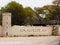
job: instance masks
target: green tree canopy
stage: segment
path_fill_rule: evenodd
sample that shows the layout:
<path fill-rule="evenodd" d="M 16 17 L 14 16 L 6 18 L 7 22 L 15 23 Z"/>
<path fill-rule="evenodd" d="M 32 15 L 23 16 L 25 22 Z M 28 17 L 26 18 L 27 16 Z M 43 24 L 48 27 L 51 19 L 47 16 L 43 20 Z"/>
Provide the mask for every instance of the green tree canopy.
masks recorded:
<path fill-rule="evenodd" d="M 0 25 L 2 25 L 2 18 L 1 9 L 0 12 Z"/>
<path fill-rule="evenodd" d="M 53 4 L 57 5 L 58 7 L 60 4 L 60 0 L 53 0 Z"/>
<path fill-rule="evenodd" d="M 29 7 L 25 7 L 26 18 L 25 23 L 30 24 L 31 24 L 35 21 L 34 18 L 34 13 L 33 9 Z"/>
<path fill-rule="evenodd" d="M 43 19 L 43 20 L 60 20 L 60 6 L 58 6 L 58 8 L 57 7 L 56 5 L 46 5 L 37 9 L 38 14 L 45 14 L 46 15 L 46 18 L 41 18 L 41 21 Z M 44 10 L 49 10 L 44 12 Z M 57 9 L 59 9 L 57 10 Z"/>
<path fill-rule="evenodd" d="M 5 12 L 9 12 L 12 13 L 12 24 L 19 24 L 19 25 L 24 23 L 25 17 L 25 13 L 24 9 L 22 5 L 14 1 L 12 1 L 6 5 L 4 9 Z"/>

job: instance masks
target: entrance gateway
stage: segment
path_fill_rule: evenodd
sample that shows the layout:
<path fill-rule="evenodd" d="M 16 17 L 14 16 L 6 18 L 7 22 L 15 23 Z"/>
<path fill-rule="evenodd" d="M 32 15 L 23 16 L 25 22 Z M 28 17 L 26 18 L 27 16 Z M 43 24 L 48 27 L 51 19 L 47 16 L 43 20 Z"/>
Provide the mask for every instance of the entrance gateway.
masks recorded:
<path fill-rule="evenodd" d="M 53 30 L 52 26 L 11 26 L 11 13 L 3 13 L 2 16 L 2 26 L 1 35 L 4 36 L 12 36 L 16 35 L 19 36 L 32 35 L 52 35 L 52 30 Z M 10 28 L 11 28 L 11 29 L 10 30 Z"/>

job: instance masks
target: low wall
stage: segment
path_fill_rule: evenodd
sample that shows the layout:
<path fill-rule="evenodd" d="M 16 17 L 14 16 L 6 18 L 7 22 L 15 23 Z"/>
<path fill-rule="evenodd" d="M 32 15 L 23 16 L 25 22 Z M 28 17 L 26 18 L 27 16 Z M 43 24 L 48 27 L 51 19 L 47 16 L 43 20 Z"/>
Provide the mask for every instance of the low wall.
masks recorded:
<path fill-rule="evenodd" d="M 58 26 L 58 35 L 60 35 L 60 26 Z"/>
<path fill-rule="evenodd" d="M 37 36 L 44 36 L 57 35 L 55 36 L 60 35 L 60 25 L 48 26 L 19 26 L 15 25 L 13 26 L 9 29 L 5 31 L 5 35 L 10 36 L 34 36 L 32 35 Z M 1 30 L 2 32 L 1 27 L 3 26 L 0 26 L 0 37 L 1 35 Z M 53 28 L 54 28 L 54 29 L 53 30 Z M 6 32 L 7 32 L 7 33 L 6 34 Z"/>
<path fill-rule="evenodd" d="M 12 28 L 8 31 L 8 35 L 11 36 L 21 36 L 34 35 L 52 35 L 52 27 L 50 26 L 12 26 Z"/>
<path fill-rule="evenodd" d="M 2 28 L 0 25 L 0 35 L 1 37 L 1 32 Z"/>

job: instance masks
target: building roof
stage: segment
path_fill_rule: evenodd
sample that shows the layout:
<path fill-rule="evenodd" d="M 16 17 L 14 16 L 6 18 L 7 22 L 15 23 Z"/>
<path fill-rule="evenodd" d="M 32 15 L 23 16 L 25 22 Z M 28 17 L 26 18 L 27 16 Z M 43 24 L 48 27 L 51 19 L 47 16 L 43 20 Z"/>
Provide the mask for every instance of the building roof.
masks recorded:
<path fill-rule="evenodd" d="M 60 21 L 58 20 L 52 20 L 46 21 L 44 20 L 37 23 L 33 23 L 37 25 L 39 24 L 40 25 L 55 25 L 60 24 Z"/>

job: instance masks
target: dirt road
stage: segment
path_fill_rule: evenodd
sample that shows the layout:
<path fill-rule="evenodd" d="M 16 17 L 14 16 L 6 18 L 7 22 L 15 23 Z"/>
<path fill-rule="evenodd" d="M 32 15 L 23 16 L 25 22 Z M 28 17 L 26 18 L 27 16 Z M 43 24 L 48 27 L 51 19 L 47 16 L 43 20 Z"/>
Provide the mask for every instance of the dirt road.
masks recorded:
<path fill-rule="evenodd" d="M 0 45 L 59 45 L 60 36 L 46 36 L 42 37 L 6 37 L 0 38 Z"/>

